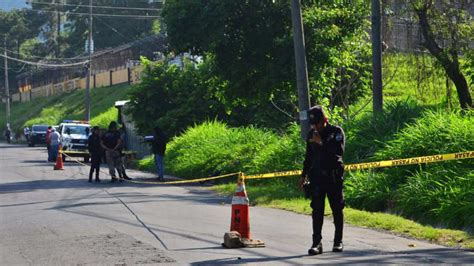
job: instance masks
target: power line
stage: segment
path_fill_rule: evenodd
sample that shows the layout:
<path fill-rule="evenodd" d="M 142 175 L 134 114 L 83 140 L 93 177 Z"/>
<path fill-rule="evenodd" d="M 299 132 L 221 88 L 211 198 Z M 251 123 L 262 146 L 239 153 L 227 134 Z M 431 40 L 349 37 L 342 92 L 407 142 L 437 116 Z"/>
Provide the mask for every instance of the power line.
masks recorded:
<path fill-rule="evenodd" d="M 152 19 L 161 18 L 160 16 L 156 16 L 138 15 L 127 15 L 107 14 L 100 14 L 94 13 L 91 15 L 99 17 L 122 17 L 132 19 Z M 44 12 L 49 13 L 53 13 L 57 14 L 58 12 L 61 13 L 68 15 L 88 16 L 91 14 L 87 13 L 73 12 L 63 11 L 59 11 L 41 10 L 37 10 L 33 9 L 31 10 L 39 13 Z"/>
<path fill-rule="evenodd" d="M 77 60 L 89 58 L 86 56 L 82 56 L 67 58 L 57 58 L 59 57 L 53 58 L 47 58 L 39 56 L 29 55 L 27 55 L 20 53 L 7 49 L 0 47 L 0 50 L 5 50 L 10 53 L 13 54 L 20 56 L 24 58 L 34 58 L 52 60 Z"/>
<path fill-rule="evenodd" d="M 89 61 L 84 61 L 75 63 L 63 64 L 50 64 L 35 62 L 29 61 L 11 57 L 7 55 L 0 54 L 1 57 L 11 60 L 19 62 L 30 65 L 32 65 L 40 67 L 69 67 L 82 66 L 86 63 Z"/>
<path fill-rule="evenodd" d="M 128 10 L 133 10 L 152 11 L 161 11 L 161 9 L 157 8 L 149 8 L 129 7 L 125 7 L 105 6 L 96 6 L 92 5 L 93 8 L 106 9 Z M 90 5 L 72 4 L 51 3 L 46 2 L 30 2 L 30 4 L 36 4 L 49 5 L 62 6 L 81 7 L 87 7 L 87 8 L 91 7 Z"/>

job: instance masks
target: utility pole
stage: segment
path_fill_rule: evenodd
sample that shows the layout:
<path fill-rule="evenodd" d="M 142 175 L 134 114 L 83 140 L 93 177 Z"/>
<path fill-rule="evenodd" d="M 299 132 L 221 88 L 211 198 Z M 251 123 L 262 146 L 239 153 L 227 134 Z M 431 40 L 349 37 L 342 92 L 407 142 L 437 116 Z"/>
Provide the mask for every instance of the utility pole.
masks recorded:
<path fill-rule="evenodd" d="M 92 67 L 92 60 L 91 62 L 92 56 L 92 0 L 90 0 L 89 3 L 89 24 L 88 45 L 88 57 L 89 55 L 88 65 L 86 73 L 87 73 L 86 81 L 85 102 L 85 119 L 86 121 L 90 121 L 90 90 Z"/>
<path fill-rule="evenodd" d="M 372 27 L 371 31 L 372 35 L 372 56 L 373 82 L 372 86 L 373 94 L 373 113 L 381 113 L 383 110 L 383 95 L 382 72 L 382 55 L 381 32 L 381 9 L 380 0 L 372 0 L 371 10 L 372 14 Z"/>
<path fill-rule="evenodd" d="M 307 112 L 310 107 L 309 95 L 308 86 L 308 78 L 307 63 L 306 59 L 304 38 L 302 17 L 301 14 L 301 4 L 300 0 L 291 0 L 291 11 L 292 17 L 294 46 L 296 69 L 296 75 L 298 94 L 299 116 L 301 131 L 301 135 L 304 140 L 306 140 L 306 136 L 309 130 L 309 125 Z"/>
<path fill-rule="evenodd" d="M 8 125 L 10 122 L 10 98 L 9 87 L 8 68 L 7 49 L 7 41 L 5 36 L 4 41 L 4 61 L 5 81 L 5 90 L 6 110 L 6 124 Z"/>

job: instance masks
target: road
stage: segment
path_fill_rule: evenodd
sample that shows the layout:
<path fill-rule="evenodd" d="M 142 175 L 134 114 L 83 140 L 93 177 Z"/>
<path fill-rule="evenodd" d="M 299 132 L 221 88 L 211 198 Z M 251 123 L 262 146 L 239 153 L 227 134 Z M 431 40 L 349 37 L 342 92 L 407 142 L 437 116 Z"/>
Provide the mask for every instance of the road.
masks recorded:
<path fill-rule="evenodd" d="M 113 184 L 102 174 L 103 183 L 86 183 L 88 169 L 73 162 L 66 162 L 64 171 L 53 171 L 53 164 L 46 162 L 45 147 L 30 148 L 16 145 L 0 144 L 0 265 L 38 265 L 153 264 L 166 263 L 183 265 L 235 264 L 274 265 L 291 265 L 325 263 L 347 264 L 354 263 L 474 263 L 474 253 L 404 238 L 382 232 L 345 225 L 345 251 L 341 253 L 330 253 L 333 226 L 330 220 L 325 221 L 323 236 L 325 251 L 322 255 L 312 257 L 305 255 L 311 240 L 311 217 L 285 211 L 251 206 L 251 225 L 253 237 L 265 241 L 266 248 L 226 249 L 221 246 L 224 234 L 230 227 L 230 199 L 213 193 L 203 186 L 144 185 L 128 183 Z M 137 180 L 151 180 L 153 175 L 131 170 L 129 174 Z"/>

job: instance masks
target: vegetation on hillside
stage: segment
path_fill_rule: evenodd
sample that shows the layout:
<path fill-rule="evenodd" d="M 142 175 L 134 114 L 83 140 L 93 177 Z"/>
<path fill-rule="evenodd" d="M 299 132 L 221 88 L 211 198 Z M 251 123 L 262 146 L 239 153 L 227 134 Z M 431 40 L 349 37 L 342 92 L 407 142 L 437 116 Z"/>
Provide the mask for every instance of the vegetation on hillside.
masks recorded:
<path fill-rule="evenodd" d="M 13 130 L 18 136 L 22 136 L 22 130 L 24 126 L 30 126 L 34 124 L 39 124 L 56 125 L 66 119 L 84 120 L 84 90 L 79 90 L 64 94 L 34 99 L 30 102 L 22 103 L 13 103 L 11 107 L 11 126 Z M 117 109 L 114 107 L 115 101 L 127 99 L 127 94 L 129 90 L 129 85 L 118 85 L 116 86 L 101 88 L 96 88 L 91 90 L 91 124 L 100 126 L 102 128 L 106 128 L 110 122 L 117 119 Z M 0 110 L 0 125 L 5 124 L 5 109 L 2 103 Z"/>

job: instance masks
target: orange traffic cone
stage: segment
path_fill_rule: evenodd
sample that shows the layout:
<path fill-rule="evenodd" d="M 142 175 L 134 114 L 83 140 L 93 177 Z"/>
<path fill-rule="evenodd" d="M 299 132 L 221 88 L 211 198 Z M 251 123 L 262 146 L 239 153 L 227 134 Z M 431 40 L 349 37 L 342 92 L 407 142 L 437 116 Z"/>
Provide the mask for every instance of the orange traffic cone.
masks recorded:
<path fill-rule="evenodd" d="M 60 145 L 59 147 L 56 163 L 54 167 L 54 170 L 64 170 L 62 158 L 62 149 Z"/>
<path fill-rule="evenodd" d="M 242 238 L 250 239 L 251 237 L 250 229 L 249 204 L 249 200 L 246 193 L 245 186 L 243 179 L 239 178 L 237 185 L 237 189 L 235 194 L 232 199 L 232 205 L 231 224 L 230 231 L 235 231 L 239 232 Z"/>

